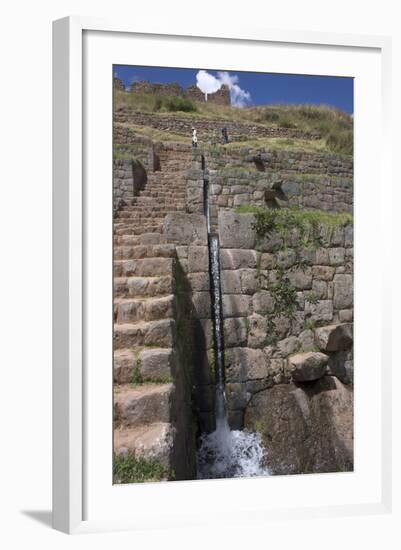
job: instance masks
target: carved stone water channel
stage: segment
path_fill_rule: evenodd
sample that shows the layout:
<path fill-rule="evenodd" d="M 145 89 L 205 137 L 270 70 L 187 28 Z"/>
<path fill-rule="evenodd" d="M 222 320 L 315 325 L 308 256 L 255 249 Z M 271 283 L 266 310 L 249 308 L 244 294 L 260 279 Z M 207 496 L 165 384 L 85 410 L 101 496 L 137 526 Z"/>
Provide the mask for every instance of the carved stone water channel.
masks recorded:
<path fill-rule="evenodd" d="M 220 246 L 218 233 L 212 231 L 209 198 L 209 182 L 207 176 L 205 158 L 202 156 L 202 166 L 204 177 L 204 211 L 207 221 L 209 260 L 209 270 L 214 343 L 215 373 L 215 404 L 216 430 L 211 433 L 201 435 L 198 457 L 198 470 L 197 475 L 198 479 L 216 478 L 245 477 L 261 475 L 269 475 L 268 469 L 264 466 L 265 454 L 259 434 L 237 430 L 230 430 L 227 412 L 227 403 L 225 381 L 224 348 L 220 260 Z"/>

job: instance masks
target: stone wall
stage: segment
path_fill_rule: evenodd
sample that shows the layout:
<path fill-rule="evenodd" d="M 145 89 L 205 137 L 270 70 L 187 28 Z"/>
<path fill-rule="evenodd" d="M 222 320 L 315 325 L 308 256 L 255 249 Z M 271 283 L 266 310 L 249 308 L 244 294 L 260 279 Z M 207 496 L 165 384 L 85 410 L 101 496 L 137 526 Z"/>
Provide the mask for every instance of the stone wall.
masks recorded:
<path fill-rule="evenodd" d="M 244 149 L 229 151 L 220 146 L 218 152 L 194 150 L 192 166 L 186 173 L 186 212 L 169 213 L 164 220 L 163 242 L 175 245 L 176 255 L 175 281 L 178 317 L 175 349 L 181 358 L 179 366 L 186 381 L 182 387 L 192 387 L 192 405 L 199 432 L 211 431 L 215 428 L 214 405 L 215 397 L 213 327 L 211 311 L 208 249 L 204 209 L 204 186 L 209 185 L 213 227 L 220 234 L 226 375 L 230 426 L 234 428 L 246 428 L 261 432 L 274 473 L 352 470 L 352 390 L 353 368 L 352 340 L 353 302 L 353 241 L 352 226 L 338 227 L 330 234 L 322 230 L 323 242 L 319 248 L 299 249 L 298 236 L 294 233 L 285 249 L 277 235 L 258 242 L 253 225 L 255 220 L 253 214 L 238 214 L 234 209 L 241 204 L 268 205 L 273 197 L 279 207 L 288 204 L 339 212 L 352 211 L 352 161 L 335 155 Z M 277 341 L 270 342 L 268 319 L 274 307 L 274 299 L 265 282 L 275 283 L 279 267 L 283 267 L 296 291 L 298 305 L 293 319 L 276 318 Z M 118 144 L 150 171 L 156 169 L 160 145 L 139 137 L 129 128 L 117 125 Z M 133 181 L 131 160 L 115 160 L 115 196 L 128 198 Z M 186 426 L 184 447 L 190 449 L 191 430 Z M 302 268 L 296 266 L 300 255 L 304 263 Z M 289 440 L 294 451 L 287 457 Z M 311 443 L 305 447 L 305 438 Z"/>
<path fill-rule="evenodd" d="M 167 242 L 176 244 L 179 269 L 179 276 L 176 282 L 180 292 L 186 296 L 188 306 L 186 316 L 185 332 L 178 336 L 188 342 L 188 352 L 187 363 L 192 365 L 193 405 L 200 432 L 211 431 L 215 428 L 214 407 L 215 397 L 214 374 L 213 330 L 212 324 L 207 233 L 205 216 L 201 214 L 194 214 L 172 213 L 165 218 L 164 233 Z"/>
<path fill-rule="evenodd" d="M 254 124 L 228 120 L 203 118 L 197 117 L 195 113 L 190 117 L 180 117 L 178 113 L 172 115 L 137 112 L 125 107 L 120 107 L 115 110 L 114 117 L 114 123 L 125 123 L 154 128 L 158 130 L 191 137 L 193 125 L 197 130 L 199 143 L 209 141 L 221 143 L 222 137 L 221 131 L 223 127 L 227 128 L 230 141 L 239 141 L 252 138 L 263 137 L 270 138 L 274 137 L 279 138 L 305 139 L 310 140 L 320 139 L 320 135 L 315 133 L 307 133 L 297 129 L 263 125 L 255 123 Z"/>
<path fill-rule="evenodd" d="M 324 245 L 316 249 L 310 248 L 297 250 L 298 237 L 295 233 L 288 248 L 282 249 L 279 236 L 275 235 L 258 243 L 253 225 L 255 220 L 253 214 L 237 214 L 232 211 L 220 211 L 219 216 L 219 226 L 221 253 L 224 328 L 225 334 L 227 390 L 232 427 L 243 428 L 244 414 L 253 395 L 276 384 L 290 383 L 292 379 L 291 357 L 300 353 L 322 351 L 326 354 L 323 372 L 334 374 L 345 384 L 352 382 L 352 336 L 348 339 L 342 336 L 346 344 L 344 348 L 333 345 L 331 349 L 322 343 L 322 328 L 333 325 L 342 327 L 340 331 L 349 332 L 353 317 L 353 239 L 352 226 L 338 227 L 325 240 Z M 285 268 L 291 286 L 295 288 L 298 305 L 293 319 L 284 317 L 276 319 L 277 342 L 272 344 L 269 339 L 269 314 L 274 311 L 275 301 L 267 283 L 276 283 L 279 267 Z M 306 264 L 301 267 L 295 267 L 299 253 Z"/>
<path fill-rule="evenodd" d="M 217 214 L 220 209 L 235 208 L 248 204 L 260 207 L 272 206 L 294 207 L 353 213 L 353 172 L 352 161 L 348 159 L 340 159 L 332 155 L 320 153 L 304 153 L 281 151 L 257 153 L 245 149 L 241 152 L 221 150 L 219 155 L 207 155 L 207 178 L 209 182 L 211 198 L 213 225 L 216 229 Z M 259 164 L 260 156 L 263 160 Z"/>

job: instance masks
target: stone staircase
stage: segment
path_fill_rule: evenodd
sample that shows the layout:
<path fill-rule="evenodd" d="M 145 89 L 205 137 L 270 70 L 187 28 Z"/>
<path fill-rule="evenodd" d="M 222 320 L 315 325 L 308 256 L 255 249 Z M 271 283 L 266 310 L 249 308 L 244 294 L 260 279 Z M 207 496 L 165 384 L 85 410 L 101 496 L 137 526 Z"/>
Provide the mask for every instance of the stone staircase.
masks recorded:
<path fill-rule="evenodd" d="M 177 308 L 174 280 L 176 253 L 175 245 L 167 244 L 163 234 L 164 217 L 171 212 L 185 211 L 186 175 L 192 160 L 192 153 L 190 148 L 174 144 L 162 146 L 159 152 L 160 170 L 148 174 L 146 187 L 132 200 L 132 204 L 125 205 L 117 212 L 114 222 L 114 437 L 114 451 L 118 454 L 134 453 L 138 457 L 157 461 L 165 467 L 166 479 L 180 475 L 177 455 L 179 433 L 181 390 L 179 359 L 175 348 Z"/>

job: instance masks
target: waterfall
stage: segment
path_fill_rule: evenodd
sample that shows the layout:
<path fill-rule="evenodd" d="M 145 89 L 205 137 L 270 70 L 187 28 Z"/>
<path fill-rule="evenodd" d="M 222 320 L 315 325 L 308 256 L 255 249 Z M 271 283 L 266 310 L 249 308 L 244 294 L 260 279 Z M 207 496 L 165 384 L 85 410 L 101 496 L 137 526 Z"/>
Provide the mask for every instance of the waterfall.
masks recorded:
<path fill-rule="evenodd" d="M 214 339 L 216 395 L 215 402 L 216 430 L 209 434 L 203 434 L 200 441 L 200 445 L 197 457 L 198 467 L 198 479 L 209 479 L 269 475 L 268 469 L 263 465 L 265 454 L 260 434 L 236 430 L 230 430 L 228 419 L 225 379 L 223 324 L 220 264 L 220 247 L 218 234 L 212 232 L 209 199 L 209 181 L 204 177 L 204 212 L 207 222 L 210 281 Z M 202 156 L 202 167 L 205 171 L 205 162 Z"/>

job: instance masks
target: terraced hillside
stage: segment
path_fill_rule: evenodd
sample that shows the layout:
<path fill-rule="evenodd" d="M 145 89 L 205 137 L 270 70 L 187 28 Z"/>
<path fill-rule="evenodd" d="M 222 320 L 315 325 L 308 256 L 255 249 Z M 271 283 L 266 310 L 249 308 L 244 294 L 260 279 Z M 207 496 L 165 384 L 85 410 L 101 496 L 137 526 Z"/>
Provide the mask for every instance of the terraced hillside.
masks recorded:
<path fill-rule="evenodd" d="M 191 112 L 167 110 L 178 103 L 155 97 L 131 97 L 127 91 L 115 91 L 114 146 L 114 422 L 115 482 L 196 478 L 196 454 L 200 436 L 215 429 L 215 361 L 205 200 L 210 208 L 210 228 L 220 239 L 221 281 L 229 427 L 259 430 L 277 473 L 352 470 L 352 403 L 353 239 L 352 226 L 353 192 L 352 121 L 347 115 L 328 109 L 305 106 L 241 109 L 194 102 Z M 191 126 L 198 127 L 199 147 L 191 148 Z M 231 142 L 221 144 L 221 127 L 227 127 Z M 293 451 L 285 457 L 285 440 L 291 440 Z M 296 434 L 284 419 L 293 417 Z M 281 417 L 272 419 L 275 408 L 283 411 Z"/>

